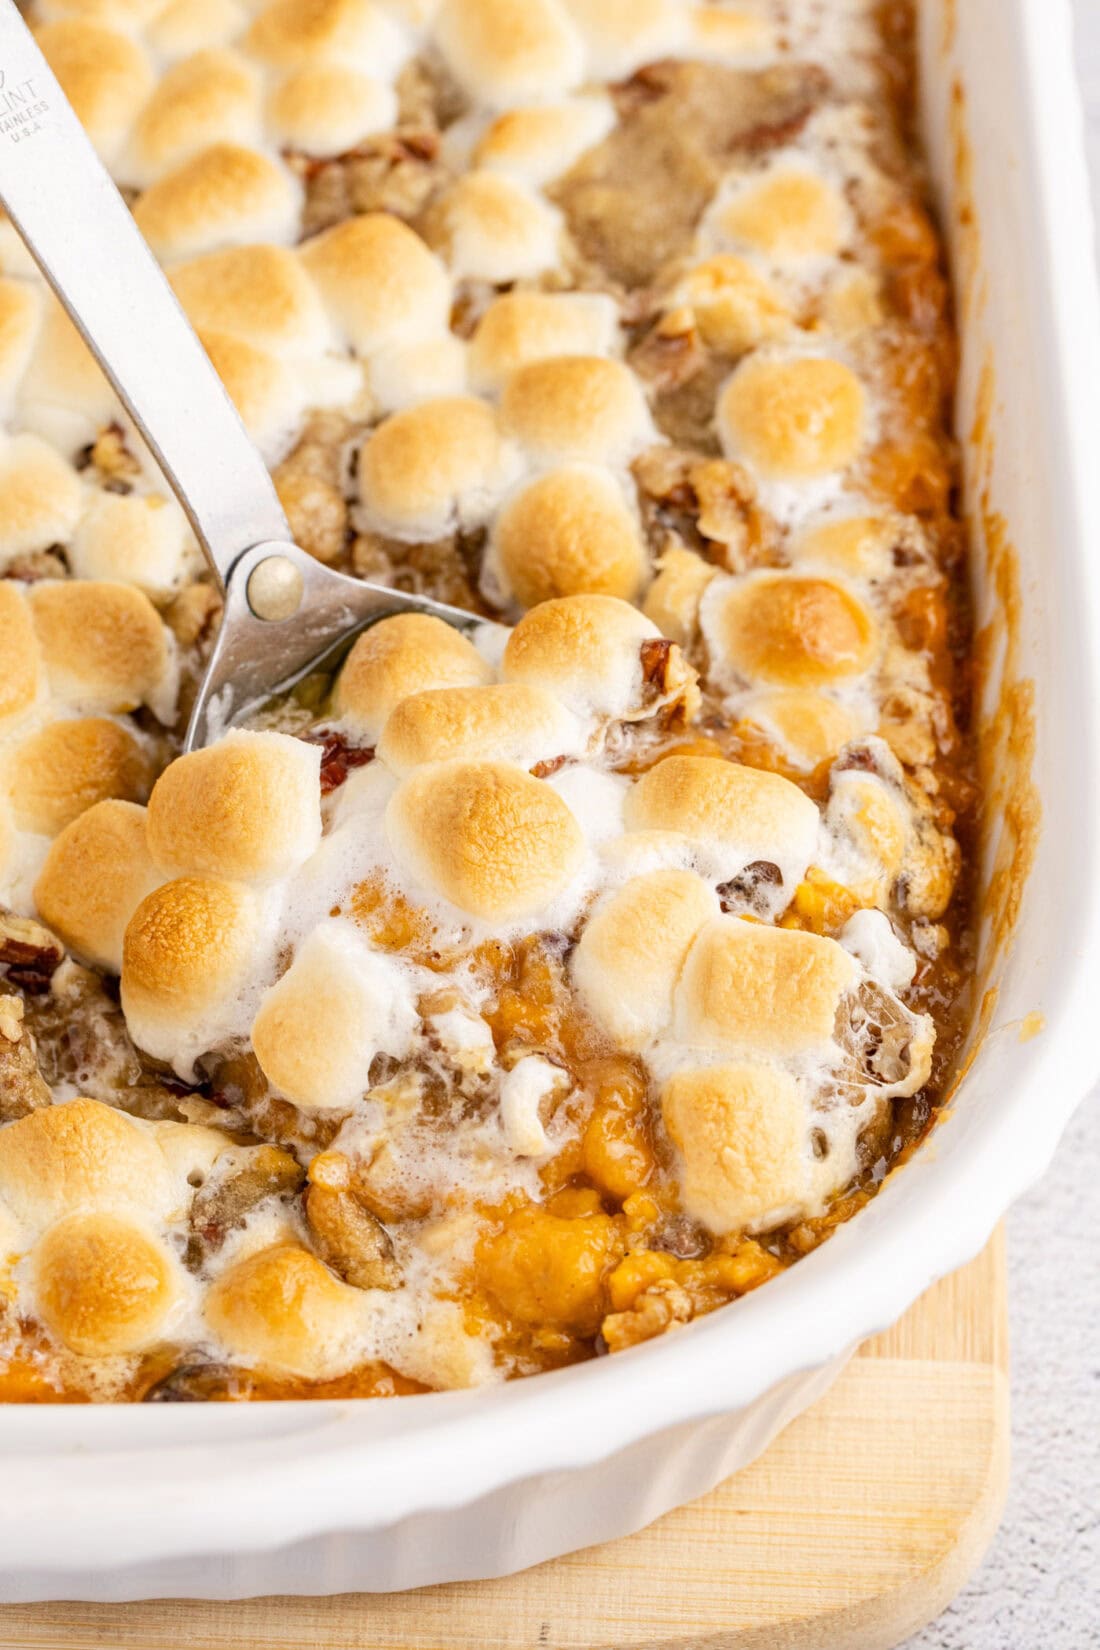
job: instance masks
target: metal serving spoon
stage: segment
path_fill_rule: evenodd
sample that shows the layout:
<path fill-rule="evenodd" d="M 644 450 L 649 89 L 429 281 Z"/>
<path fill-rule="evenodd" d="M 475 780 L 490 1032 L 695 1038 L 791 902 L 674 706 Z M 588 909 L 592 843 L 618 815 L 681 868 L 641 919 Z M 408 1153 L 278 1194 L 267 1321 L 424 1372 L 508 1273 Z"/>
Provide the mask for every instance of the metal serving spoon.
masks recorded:
<path fill-rule="evenodd" d="M 184 749 L 200 748 L 241 715 L 299 680 L 339 644 L 378 619 L 397 612 L 427 613 L 468 632 L 485 621 L 465 611 L 335 573 L 294 544 L 270 475 L 177 300 L 12 0 L 0 0 L 0 199 L 35 261 L 103 369 L 185 511 L 225 599 L 223 621 L 192 712 Z"/>

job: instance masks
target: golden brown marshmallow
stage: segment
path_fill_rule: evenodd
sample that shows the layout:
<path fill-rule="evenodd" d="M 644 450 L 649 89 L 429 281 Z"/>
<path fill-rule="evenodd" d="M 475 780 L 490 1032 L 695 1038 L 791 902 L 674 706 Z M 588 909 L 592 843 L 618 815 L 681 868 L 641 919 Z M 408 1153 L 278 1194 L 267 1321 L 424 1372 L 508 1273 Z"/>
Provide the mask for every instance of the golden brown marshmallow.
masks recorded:
<path fill-rule="evenodd" d="M 179 587 L 192 567 L 196 553 L 184 515 L 175 502 L 158 495 L 121 494 L 94 492 L 73 534 L 68 551 L 69 566 L 76 577 L 85 580 L 120 580 L 135 586 L 155 601 L 164 601 Z"/>
<path fill-rule="evenodd" d="M 477 166 L 506 173 L 531 187 L 541 187 L 567 171 L 583 152 L 603 139 L 615 124 L 614 105 L 605 94 L 581 96 L 564 102 L 512 109 L 495 119 L 475 147 L 473 159 Z"/>
<path fill-rule="evenodd" d="M 149 598 L 129 584 L 100 581 L 44 581 L 30 587 L 28 602 L 53 696 L 62 702 L 85 711 L 114 713 L 132 710 L 142 704 L 157 703 L 171 665 L 165 629 Z"/>
<path fill-rule="evenodd" d="M 171 1212 L 175 1196 L 167 1165 L 153 1134 L 115 1108 L 92 1099 L 80 1098 L 30 1113 L 0 1130 L 0 1195 L 23 1225 L 34 1233 L 64 1217 L 83 1210 L 124 1208 L 162 1218 Z"/>
<path fill-rule="evenodd" d="M 144 37 L 153 51 L 169 59 L 174 59 L 203 48 L 226 44 L 241 33 L 246 16 L 234 0 L 170 0 L 169 4 L 147 23 Z"/>
<path fill-rule="evenodd" d="M 429 690 L 409 696 L 397 704 L 387 720 L 377 752 L 389 768 L 400 776 L 428 763 L 453 759 L 510 761 L 529 768 L 540 762 L 577 751 L 580 736 L 576 721 L 552 693 L 525 683 L 516 682 Z"/>
<path fill-rule="evenodd" d="M 704 634 L 719 672 L 725 664 L 748 680 L 792 688 L 818 688 L 865 672 L 873 665 L 881 647 L 879 628 L 873 616 L 859 599 L 838 582 L 787 571 L 765 571 L 711 585 L 704 609 Z"/>
<path fill-rule="evenodd" d="M 375 429 L 364 444 L 359 459 L 359 485 L 364 509 L 373 528 L 402 540 L 431 541 L 460 526 L 477 526 L 486 519 L 515 465 L 500 438 L 495 415 L 485 403 L 473 397 L 449 397 L 423 402 L 394 414 Z"/>
<path fill-rule="evenodd" d="M 527 189 L 513 179 L 493 171 L 481 170 L 467 173 L 450 186 L 431 209 L 431 239 L 440 246 L 455 277 L 486 281 L 499 285 L 535 276 L 557 264 L 561 216 L 539 195 Z"/>
<path fill-rule="evenodd" d="M 282 733 L 233 730 L 211 746 L 182 755 L 162 772 L 153 789 L 148 808 L 148 839 L 154 861 L 167 872 L 265 883 L 289 875 L 309 858 L 320 842 L 320 748 Z"/>
<path fill-rule="evenodd" d="M 329 327 L 319 295 L 296 255 L 286 248 L 264 245 L 249 245 L 211 253 L 175 268 L 170 281 L 192 324 L 201 331 L 230 333 L 258 347 L 284 353 L 306 353 L 324 349 L 329 340 Z"/>
<path fill-rule="evenodd" d="M 0 569 L 16 556 L 68 540 L 81 514 L 84 490 L 76 473 L 51 445 L 32 434 L 26 433 L 0 439 Z"/>
<path fill-rule="evenodd" d="M 776 356 L 757 354 L 742 361 L 719 395 L 715 419 L 725 455 L 748 462 L 765 480 L 811 481 L 848 467 L 858 455 L 865 439 L 867 423 L 867 397 L 859 378 L 845 364 L 824 356 Z"/>
<path fill-rule="evenodd" d="M 281 146 L 301 150 L 315 158 L 342 154 L 371 134 L 386 130 L 396 123 L 398 111 L 396 94 L 386 82 L 345 66 L 327 63 L 306 65 L 289 75 L 270 95 L 266 113 Z"/>
<path fill-rule="evenodd" d="M 222 247 L 269 240 L 286 242 L 294 237 L 299 213 L 300 190 L 290 173 L 259 152 L 230 142 L 217 142 L 160 177 L 137 202 L 133 216 L 157 257 L 165 262 L 191 257 Z"/>
<path fill-rule="evenodd" d="M 806 167 L 781 163 L 769 169 L 762 178 L 750 177 L 737 187 L 718 215 L 721 228 L 735 240 L 779 262 L 836 255 L 848 237 L 849 215 L 843 197 L 830 182 Z"/>
<path fill-rule="evenodd" d="M 636 595 L 646 575 L 646 554 L 638 524 L 612 474 L 598 467 L 578 464 L 549 472 L 526 485 L 505 504 L 496 519 L 491 556 L 492 569 L 505 594 L 525 608 L 550 598 L 585 592 L 630 599 Z"/>
<path fill-rule="evenodd" d="M 777 864 L 788 895 L 804 874 L 816 845 L 819 818 L 816 806 L 795 784 L 775 774 L 711 757 L 671 755 L 643 774 L 627 795 L 623 816 L 629 831 L 668 830 L 683 833 L 714 857 L 714 871 L 731 877 L 750 863 L 762 860 Z"/>
<path fill-rule="evenodd" d="M 677 0 L 563 0 L 584 36 L 588 48 L 590 72 L 597 78 L 613 80 L 628 75 L 640 65 L 671 54 L 687 43 L 687 8 Z"/>
<path fill-rule="evenodd" d="M 509 763 L 456 761 L 418 770 L 398 787 L 387 808 L 386 825 L 391 848 L 420 883 L 472 916 L 489 921 L 507 921 L 533 915 L 563 889 L 580 866 L 585 842 L 569 808 L 551 787 Z"/>
<path fill-rule="evenodd" d="M 34 899 L 41 916 L 71 950 L 94 965 L 117 974 L 121 971 L 123 934 L 139 903 L 160 884 L 162 877 L 154 865 L 146 841 L 146 809 L 131 802 L 109 799 L 93 805 L 69 824 L 53 842 L 34 888 Z"/>
<path fill-rule="evenodd" d="M 395 72 L 406 52 L 401 32 L 376 0 L 274 0 L 259 13 L 245 40 L 250 53 L 275 67 L 292 68 L 313 63 L 345 63 L 385 77 Z"/>
<path fill-rule="evenodd" d="M 624 1050 L 640 1052 L 666 1029 L 672 1017 L 673 992 L 689 949 L 699 929 L 719 912 L 717 895 L 701 878 L 686 870 L 656 871 L 633 879 L 598 905 L 584 929 L 572 959 L 572 978 L 587 1009 Z"/>
<path fill-rule="evenodd" d="M 564 9 L 554 0 L 443 0 L 435 21 L 435 38 L 453 74 L 477 105 L 508 109 L 528 99 L 547 99 L 574 86 L 584 78 L 584 46 Z"/>
<path fill-rule="evenodd" d="M 71 17 L 49 23 L 36 31 L 37 42 L 88 134 L 101 156 L 109 161 L 115 154 L 133 120 L 154 86 L 154 73 L 142 49 L 124 34 L 83 18 Z"/>
<path fill-rule="evenodd" d="M 833 1040 L 838 1009 L 845 990 L 852 984 L 858 971 L 852 957 L 836 941 L 805 932 L 774 927 L 733 916 L 717 917 L 701 930 L 688 953 L 676 994 L 676 1040 L 695 1048 L 784 1056 L 827 1051 Z"/>
<path fill-rule="evenodd" d="M 510 635 L 502 658 L 503 679 L 545 687 L 579 716 L 625 717 L 641 704 L 643 697 L 642 645 L 660 638 L 655 626 L 627 602 L 611 596 L 578 594 L 539 603 L 523 616 Z"/>
<path fill-rule="evenodd" d="M 863 731 L 860 719 L 853 711 L 820 693 L 794 689 L 769 691 L 755 695 L 742 709 L 742 721 L 755 727 L 771 742 L 777 745 L 790 763 L 799 770 L 811 770 L 823 762 L 832 759 L 846 743 Z"/>
<path fill-rule="evenodd" d="M 25 598 L 17 585 L 0 580 L 0 659 L 3 663 L 0 673 L 0 720 L 25 713 L 34 704 L 39 692 L 41 669 L 39 648 Z"/>
<path fill-rule="evenodd" d="M 411 995 L 392 962 L 372 954 L 349 926 L 332 923 L 315 930 L 299 949 L 288 971 L 264 996 L 251 1029 L 251 1043 L 264 1074 L 278 1092 L 295 1103 L 309 1108 L 350 1109 L 369 1087 L 371 1063 L 379 1052 L 398 1057 L 405 1054 L 416 1014 Z"/>
<path fill-rule="evenodd" d="M 18 409 L 21 422 L 44 434 L 52 444 L 42 456 L 42 464 L 49 463 L 55 473 L 57 489 L 65 485 L 59 473 L 63 464 L 54 446 L 71 452 L 93 439 L 104 425 L 120 417 L 120 407 L 112 389 L 72 322 L 52 295 L 46 299 L 34 351 L 19 392 Z M 75 522 L 83 492 L 74 473 L 66 489 L 77 501 L 69 531 Z M 21 436 L 14 440 L 25 443 L 38 438 Z M 58 491 L 56 504 L 65 495 Z"/>
<path fill-rule="evenodd" d="M 144 802 L 153 776 L 150 758 L 128 730 L 108 718 L 88 717 L 54 721 L 24 741 L 14 754 L 9 780 L 9 793 L 16 822 L 21 829 L 53 837 L 87 808 L 108 797 Z"/>
<path fill-rule="evenodd" d="M 242 884 L 190 877 L 163 884 L 139 904 L 124 933 L 120 999 L 132 1037 L 149 1055 L 190 1067 L 190 1057 L 211 1045 L 237 1024 L 236 997 L 256 973 L 261 914 L 254 893 Z"/>
<path fill-rule="evenodd" d="M 470 345 L 469 367 L 472 387 L 488 394 L 499 390 L 513 372 L 530 362 L 562 355 L 607 354 L 611 349 L 617 333 L 617 313 L 613 300 L 603 294 L 558 294 L 517 290 L 496 298 L 481 317 Z"/>
<path fill-rule="evenodd" d="M 472 687 L 491 682 L 492 669 L 468 640 L 444 621 L 428 615 L 404 614 L 382 620 L 360 635 L 349 654 L 335 686 L 334 713 L 369 741 L 378 739 L 392 710 L 402 699 L 428 689 Z"/>
<path fill-rule="evenodd" d="M 359 353 L 369 354 L 381 347 L 447 330 L 451 286 L 442 265 L 412 230 L 388 213 L 369 213 L 343 222 L 306 242 L 299 253 L 306 271 L 316 283 L 333 323 Z"/>
<path fill-rule="evenodd" d="M 38 1309 L 49 1329 L 72 1351 L 90 1358 L 138 1352 L 163 1336 L 183 1293 L 178 1265 L 165 1246 L 133 1222 L 109 1213 L 76 1214 L 52 1227 L 38 1245 L 32 1260 Z"/>
<path fill-rule="evenodd" d="M 136 124 L 121 168 L 136 184 L 146 186 L 171 168 L 179 166 L 213 142 L 255 144 L 260 132 L 260 82 L 253 68 L 239 53 L 222 48 L 202 50 L 174 65 L 163 76 Z"/>
<path fill-rule="evenodd" d="M 200 333 L 200 339 L 250 435 L 270 462 L 282 452 L 291 438 L 303 410 L 303 383 L 300 374 L 277 357 L 232 334 L 207 330 Z"/>
<path fill-rule="evenodd" d="M 350 1369 L 361 1355 L 358 1343 L 369 1309 L 365 1294 L 338 1281 L 319 1260 L 297 1245 L 282 1244 L 254 1253 L 221 1275 L 208 1292 L 205 1311 L 210 1328 L 235 1358 L 254 1367 L 267 1368 L 309 1379 L 332 1377 Z"/>
<path fill-rule="evenodd" d="M 680 1072 L 665 1086 L 661 1100 L 665 1127 L 680 1155 L 679 1179 L 683 1211 L 717 1233 L 765 1229 L 814 1203 L 815 1173 L 808 1138 L 808 1109 L 797 1079 L 770 1066 L 721 1065 Z"/>
<path fill-rule="evenodd" d="M 531 363 L 518 369 L 506 383 L 501 404 L 501 419 L 504 430 L 520 442 L 538 463 L 551 463 L 578 460 L 613 466 L 624 465 L 654 437 L 652 422 L 637 379 L 623 363 L 598 356 L 564 356 Z"/>
<path fill-rule="evenodd" d="M 706 588 L 717 575 L 717 569 L 696 553 L 675 544 L 659 558 L 657 575 L 646 593 L 643 610 L 661 634 L 685 647 L 693 640 L 697 630 L 700 605 Z"/>

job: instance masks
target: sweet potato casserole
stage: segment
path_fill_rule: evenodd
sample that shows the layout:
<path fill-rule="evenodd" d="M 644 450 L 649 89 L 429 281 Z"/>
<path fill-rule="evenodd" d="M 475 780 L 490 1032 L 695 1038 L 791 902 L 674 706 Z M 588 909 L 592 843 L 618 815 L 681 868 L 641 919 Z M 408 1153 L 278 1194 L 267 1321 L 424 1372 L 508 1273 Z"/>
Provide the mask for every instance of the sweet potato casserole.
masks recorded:
<path fill-rule="evenodd" d="M 393 616 L 361 634 L 343 663 L 199 753 L 175 756 L 219 611 L 180 511 L 8 224 L 0 229 L 0 901 L 0 1398 L 179 1400 L 388 1394 L 491 1382 L 630 1347 L 736 1299 L 799 1259 L 860 1207 L 930 1125 L 969 1008 L 968 850 L 975 804 L 968 722 L 966 565 L 949 418 L 955 356 L 947 287 L 910 128 L 910 9 L 855 0 L 39 0 L 36 33 L 268 461 L 297 540 L 324 563 L 483 613 L 472 640 L 431 617 Z"/>

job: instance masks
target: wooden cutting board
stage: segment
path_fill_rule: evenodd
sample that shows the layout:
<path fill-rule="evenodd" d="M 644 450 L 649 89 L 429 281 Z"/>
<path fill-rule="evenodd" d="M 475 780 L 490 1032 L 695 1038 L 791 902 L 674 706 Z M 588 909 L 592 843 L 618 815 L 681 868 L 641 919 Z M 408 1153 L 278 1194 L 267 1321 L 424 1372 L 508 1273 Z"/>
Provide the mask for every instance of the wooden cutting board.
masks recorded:
<path fill-rule="evenodd" d="M 980 1560 L 1000 1519 L 1008 1476 L 1007 1328 L 1003 1241 L 999 1234 L 977 1262 L 933 1288 L 893 1330 L 867 1343 L 829 1393 L 776 1440 L 764 1457 L 704 1498 L 626 1540 L 576 1554 L 502 1581 L 451 1585 L 401 1595 L 263 1599 L 223 1605 L 184 1601 L 120 1605 L 31 1605 L 0 1608 L 0 1650 L 370 1650 L 737 1650 L 891 1650 L 942 1610 Z"/>

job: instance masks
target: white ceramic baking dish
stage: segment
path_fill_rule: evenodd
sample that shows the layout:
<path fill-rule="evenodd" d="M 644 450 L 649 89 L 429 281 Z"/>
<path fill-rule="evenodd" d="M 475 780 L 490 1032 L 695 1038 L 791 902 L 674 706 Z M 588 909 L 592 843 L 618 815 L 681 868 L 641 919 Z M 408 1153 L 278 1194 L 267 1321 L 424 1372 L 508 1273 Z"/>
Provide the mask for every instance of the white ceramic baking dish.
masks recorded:
<path fill-rule="evenodd" d="M 1008 946 L 997 947 L 992 920 L 986 934 L 987 1024 L 950 1113 L 914 1162 L 824 1248 L 737 1306 L 632 1352 L 501 1389 L 384 1402 L 133 1408 L 0 1408 L 0 1600 L 95 1599 L 392 1589 L 500 1574 L 637 1528 L 747 1463 L 832 1381 L 855 1343 L 896 1319 L 931 1281 L 975 1255 L 1008 1205 L 1047 1165 L 1064 1124 L 1100 1067 L 1096 1003 L 1100 972 L 1098 668 L 1100 649 L 1100 330 L 1068 0 L 926 1 L 921 18 L 923 119 L 933 171 L 956 254 L 963 346 L 959 424 L 965 442 L 970 506 L 980 529 L 975 583 L 979 624 L 989 626 L 998 785 L 1008 818 L 1002 849 L 1026 826 L 1029 777 L 1042 801 L 1041 834 Z M 1038 719 L 1034 757 L 1026 747 L 1030 680 Z M 993 908 L 1022 885 L 1000 877 Z"/>

